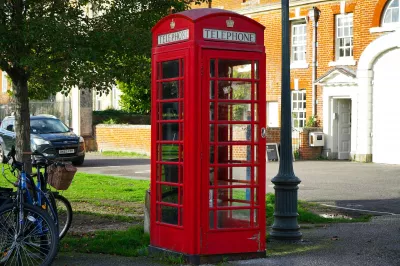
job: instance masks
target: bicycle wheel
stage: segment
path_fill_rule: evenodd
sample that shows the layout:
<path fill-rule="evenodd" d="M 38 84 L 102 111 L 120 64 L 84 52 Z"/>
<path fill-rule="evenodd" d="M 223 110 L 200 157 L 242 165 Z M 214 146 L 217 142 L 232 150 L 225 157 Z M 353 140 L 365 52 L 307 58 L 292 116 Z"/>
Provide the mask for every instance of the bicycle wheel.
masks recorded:
<path fill-rule="evenodd" d="M 59 238 L 61 239 L 65 236 L 69 229 L 72 223 L 73 215 L 73 213 L 72 208 L 70 203 L 64 196 L 57 194 L 53 194 L 55 202 L 55 204 L 58 216 L 59 230 Z"/>
<path fill-rule="evenodd" d="M 34 266 L 41 265 L 50 265 L 57 253 L 59 240 L 56 228 L 54 222 L 47 212 L 35 206 L 23 204 L 23 217 L 20 217 L 18 207 L 12 204 L 4 205 L 0 210 L 0 265 L 10 266 L 17 265 L 30 265 Z"/>

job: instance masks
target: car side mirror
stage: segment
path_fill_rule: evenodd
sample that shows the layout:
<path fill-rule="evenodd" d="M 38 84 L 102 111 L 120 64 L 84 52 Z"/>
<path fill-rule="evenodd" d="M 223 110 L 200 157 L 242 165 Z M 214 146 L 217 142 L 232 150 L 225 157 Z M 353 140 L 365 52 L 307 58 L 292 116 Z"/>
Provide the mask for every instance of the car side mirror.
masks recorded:
<path fill-rule="evenodd" d="M 71 127 L 68 128 L 70 129 L 68 130 L 73 131 L 73 128 Z"/>

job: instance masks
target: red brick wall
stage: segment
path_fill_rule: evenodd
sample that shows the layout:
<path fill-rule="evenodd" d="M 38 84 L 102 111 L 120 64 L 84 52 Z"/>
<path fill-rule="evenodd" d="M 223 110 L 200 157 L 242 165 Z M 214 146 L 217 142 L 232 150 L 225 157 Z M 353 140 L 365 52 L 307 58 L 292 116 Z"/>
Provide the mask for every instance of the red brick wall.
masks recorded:
<path fill-rule="evenodd" d="M 300 159 L 305 160 L 310 160 L 317 159 L 321 156 L 322 148 L 324 147 L 313 147 L 309 146 L 309 132 L 320 132 L 323 130 L 320 128 L 306 128 L 301 132 L 300 133 L 300 148 L 299 146 Z"/>
<path fill-rule="evenodd" d="M 268 143 L 280 143 L 280 128 L 267 128 L 266 141 Z"/>
<path fill-rule="evenodd" d="M 150 155 L 151 151 L 151 125 L 97 125 L 95 128 L 95 136 L 97 144 L 98 151 L 120 151 L 135 152 Z"/>
<path fill-rule="evenodd" d="M 281 92 L 281 9 L 277 9 L 255 14 L 251 14 L 250 17 L 259 22 L 265 26 L 266 67 L 267 75 L 266 85 L 267 91 L 267 101 L 278 101 L 280 111 Z M 345 11 L 354 14 L 353 26 L 354 30 L 353 38 L 354 42 L 354 60 L 358 61 L 365 47 L 383 33 L 370 33 L 369 28 L 379 26 L 380 18 L 383 9 L 387 0 L 347 0 Z M 321 12 L 319 23 L 317 39 L 318 43 L 317 53 L 318 57 L 317 79 L 331 69 L 328 62 L 335 61 L 335 15 L 340 13 L 340 1 L 333 1 L 331 2 L 318 2 L 300 6 L 300 15 L 305 16 L 312 7 L 316 6 Z M 291 87 L 294 88 L 294 79 L 299 79 L 299 89 L 306 89 L 307 111 L 307 117 L 312 116 L 312 41 L 313 23 L 307 24 L 307 49 L 306 58 L 310 68 L 304 69 L 291 69 Z M 256 6 L 281 2 L 278 0 L 258 0 L 259 4 L 253 0 L 212 0 L 212 7 L 222 7 L 227 10 L 235 11 L 252 6 Z M 316 114 L 319 121 L 319 125 L 322 125 L 323 109 L 322 88 L 318 86 L 316 94 L 318 102 L 316 110 Z M 295 7 L 291 7 L 289 12 L 292 19 L 295 15 Z M 204 3 L 201 7 L 208 7 Z M 200 6 L 193 6 L 194 9 Z M 351 67 L 355 69 L 356 65 Z"/>

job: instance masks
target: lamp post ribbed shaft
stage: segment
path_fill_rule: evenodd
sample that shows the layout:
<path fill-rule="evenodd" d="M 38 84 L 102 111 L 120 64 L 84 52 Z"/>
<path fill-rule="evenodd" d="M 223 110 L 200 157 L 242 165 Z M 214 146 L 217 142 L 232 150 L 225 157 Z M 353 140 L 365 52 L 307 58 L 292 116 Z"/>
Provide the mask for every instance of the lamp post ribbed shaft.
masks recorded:
<path fill-rule="evenodd" d="M 298 214 L 297 210 L 298 196 L 298 184 L 302 181 L 296 177 L 293 170 L 292 137 L 291 104 L 290 79 L 290 38 L 289 15 L 289 0 L 282 0 L 282 62 L 281 117 L 281 140 L 279 173 L 272 179 L 275 191 L 275 200 L 274 223 L 270 234 L 271 238 L 281 240 L 299 240 L 302 236 L 297 220 Z"/>

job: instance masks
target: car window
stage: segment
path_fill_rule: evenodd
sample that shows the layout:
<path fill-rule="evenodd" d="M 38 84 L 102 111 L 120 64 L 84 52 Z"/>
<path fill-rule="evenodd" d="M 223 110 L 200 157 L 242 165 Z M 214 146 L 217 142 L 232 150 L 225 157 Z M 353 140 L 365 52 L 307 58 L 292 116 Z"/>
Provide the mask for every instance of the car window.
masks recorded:
<path fill-rule="evenodd" d="M 31 120 L 30 125 L 31 129 L 31 133 L 36 134 L 45 134 L 58 133 L 62 133 L 69 132 L 69 128 L 63 124 L 60 120 L 56 119 L 33 119 L 35 120 Z"/>
<path fill-rule="evenodd" d="M 11 131 L 9 132 L 14 132 L 14 128 L 12 124 L 8 124 L 10 125 L 7 125 L 6 130 Z"/>

